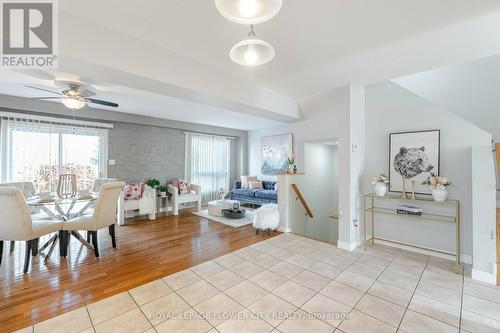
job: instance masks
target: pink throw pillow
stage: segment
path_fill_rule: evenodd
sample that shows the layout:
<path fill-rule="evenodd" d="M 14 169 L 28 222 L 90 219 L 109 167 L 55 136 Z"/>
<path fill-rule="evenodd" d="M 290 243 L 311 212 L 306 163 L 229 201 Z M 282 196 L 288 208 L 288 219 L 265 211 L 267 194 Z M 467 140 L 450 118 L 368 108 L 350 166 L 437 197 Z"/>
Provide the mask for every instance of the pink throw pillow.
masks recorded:
<path fill-rule="evenodd" d="M 263 189 L 263 186 L 262 181 L 249 181 L 249 185 L 250 189 Z"/>
<path fill-rule="evenodd" d="M 257 176 L 241 176 L 241 188 L 244 189 L 250 188 L 249 183 L 251 181 L 257 181 Z"/>
<path fill-rule="evenodd" d="M 125 186 L 124 195 L 124 200 L 137 200 L 141 199 L 143 190 L 143 183 L 130 183 L 132 184 L 128 184 Z"/>
<path fill-rule="evenodd" d="M 184 194 L 191 193 L 192 191 L 191 185 L 190 183 L 186 181 L 181 179 L 177 179 L 172 181 L 172 185 L 178 189 L 178 193 L 180 194 Z"/>

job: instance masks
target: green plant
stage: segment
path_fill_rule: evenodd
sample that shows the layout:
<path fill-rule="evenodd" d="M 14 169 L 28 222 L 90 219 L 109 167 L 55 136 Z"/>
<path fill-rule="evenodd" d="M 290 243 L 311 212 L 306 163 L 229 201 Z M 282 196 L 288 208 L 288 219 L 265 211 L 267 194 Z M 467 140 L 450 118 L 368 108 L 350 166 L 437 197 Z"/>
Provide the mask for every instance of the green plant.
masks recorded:
<path fill-rule="evenodd" d="M 146 185 L 150 186 L 151 188 L 156 189 L 160 186 L 160 181 L 156 179 L 150 179 L 146 181 Z"/>
<path fill-rule="evenodd" d="M 161 192 L 167 192 L 168 188 L 169 187 L 165 184 L 161 185 L 158 187 L 159 188 L 157 189 Z"/>

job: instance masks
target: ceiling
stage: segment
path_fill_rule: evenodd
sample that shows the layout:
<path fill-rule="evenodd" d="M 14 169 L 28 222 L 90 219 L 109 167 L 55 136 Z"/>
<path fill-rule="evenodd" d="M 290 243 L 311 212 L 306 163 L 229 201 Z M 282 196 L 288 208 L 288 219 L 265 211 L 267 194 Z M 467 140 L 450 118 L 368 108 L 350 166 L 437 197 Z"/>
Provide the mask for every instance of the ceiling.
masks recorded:
<path fill-rule="evenodd" d="M 87 77 L 99 87 L 97 98 L 113 100 L 121 105 L 116 112 L 128 112 L 184 121 L 192 121 L 246 130 L 276 126 L 304 119 L 299 106 L 302 99 L 351 83 L 365 84 L 500 53 L 500 1 L 494 0 L 376 0 L 285 0 L 281 12 L 273 19 L 256 26 L 257 35 L 273 44 L 276 50 L 276 59 L 256 69 L 233 65 L 228 56 L 230 46 L 247 36 L 248 27 L 229 22 L 218 13 L 212 0 L 126 1 L 66 0 L 59 2 L 59 69 L 50 74 L 58 79 Z M 10 71 L 0 76 L 0 93 L 33 98 L 34 93 L 23 88 L 23 82 L 52 86 L 52 82 L 33 72 L 20 73 Z"/>
<path fill-rule="evenodd" d="M 468 121 L 492 134 L 496 140 L 500 140 L 500 55 L 489 57 L 457 65 L 432 70 L 395 79 L 393 81 L 408 90 L 420 96 L 434 104 L 448 111 L 453 112 Z"/>
<path fill-rule="evenodd" d="M 97 93 L 93 98 L 120 103 L 118 108 L 90 104 L 90 107 L 119 112 L 129 113 L 179 121 L 191 122 L 220 127 L 249 130 L 274 127 L 282 125 L 284 123 L 268 119 L 240 113 L 236 118 L 234 112 L 229 110 L 160 94 L 119 85 L 109 84 L 102 81 L 98 82 L 85 78 L 58 72 L 27 71 L 5 71 L 0 80 L 0 94 L 31 98 L 53 96 L 52 94 L 27 88 L 25 84 L 56 91 L 61 91 L 67 85 L 63 82 L 79 82 L 83 84 L 82 88 L 89 89 Z M 85 108 L 78 112 L 85 113 Z M 59 101 L 48 100 L 55 103 Z"/>
<path fill-rule="evenodd" d="M 100 1 L 96 0 L 79 1 L 73 0 L 61 2 L 61 8 L 65 11 L 163 48 L 171 50 L 183 56 L 264 84 L 284 93 L 291 94 L 289 88 L 282 78 L 315 66 L 336 61 L 355 54 L 423 32 L 447 26 L 500 8 L 500 1 L 492 0 L 422 0 L 418 1 L 410 0 L 285 0 L 281 11 L 274 19 L 256 26 L 257 35 L 273 44 L 277 52 L 275 60 L 268 65 L 256 68 L 246 68 L 235 64 L 228 58 L 229 50 L 233 44 L 246 37 L 249 26 L 235 24 L 222 17 L 217 11 L 212 0 L 171 0 L 167 1 L 115 0 Z"/>

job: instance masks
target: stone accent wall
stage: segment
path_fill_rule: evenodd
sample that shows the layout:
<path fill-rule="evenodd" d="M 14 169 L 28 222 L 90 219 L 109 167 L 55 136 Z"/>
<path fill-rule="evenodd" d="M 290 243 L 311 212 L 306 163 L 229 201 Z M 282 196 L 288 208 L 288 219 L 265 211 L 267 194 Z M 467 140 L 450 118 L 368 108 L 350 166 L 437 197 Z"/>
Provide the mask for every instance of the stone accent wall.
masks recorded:
<path fill-rule="evenodd" d="M 158 179 L 163 183 L 174 178 L 184 178 L 185 150 L 185 136 L 182 130 L 168 128 L 117 122 L 109 132 L 109 159 L 115 159 L 115 165 L 108 165 L 108 177 L 115 178 L 128 182 L 143 181 L 150 178 L 154 178 Z"/>

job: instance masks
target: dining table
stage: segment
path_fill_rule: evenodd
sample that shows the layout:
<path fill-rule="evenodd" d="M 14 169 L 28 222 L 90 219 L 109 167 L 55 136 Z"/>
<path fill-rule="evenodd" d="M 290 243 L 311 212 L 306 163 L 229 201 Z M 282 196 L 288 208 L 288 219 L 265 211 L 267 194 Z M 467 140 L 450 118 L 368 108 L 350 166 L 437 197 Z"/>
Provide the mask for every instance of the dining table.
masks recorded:
<path fill-rule="evenodd" d="M 93 194 L 82 196 L 77 195 L 71 198 L 60 198 L 55 195 L 50 199 L 43 200 L 36 196 L 31 198 L 27 199 L 27 205 L 31 210 L 38 209 L 46 215 L 49 219 L 62 221 L 64 222 L 87 214 L 93 207 L 98 198 L 97 193 L 91 193 Z M 60 249 L 62 249 L 61 235 L 60 233 L 52 236 L 38 251 L 44 251 L 50 244 L 51 246 L 46 258 L 48 260 L 58 240 L 60 243 Z M 70 231 L 70 235 L 74 237 L 86 247 L 90 250 L 93 250 L 93 246 L 76 230 L 74 231 Z M 60 251 L 62 256 L 68 251 Z M 68 241 L 68 247 L 70 242 Z"/>

